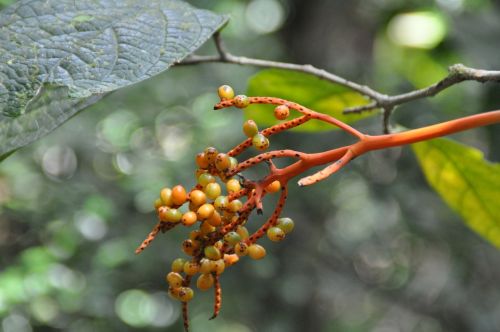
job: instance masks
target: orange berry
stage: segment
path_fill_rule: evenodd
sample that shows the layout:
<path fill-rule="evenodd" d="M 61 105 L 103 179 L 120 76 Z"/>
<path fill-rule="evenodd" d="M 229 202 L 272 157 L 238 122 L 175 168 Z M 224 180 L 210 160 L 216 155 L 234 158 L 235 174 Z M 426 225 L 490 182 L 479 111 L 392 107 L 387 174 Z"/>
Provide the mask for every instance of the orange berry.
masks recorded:
<path fill-rule="evenodd" d="M 197 215 L 200 220 L 205 220 L 211 217 L 213 214 L 215 210 L 214 206 L 212 204 L 206 203 L 199 207 L 197 211 Z"/>
<path fill-rule="evenodd" d="M 203 169 L 207 169 L 209 165 L 209 163 L 204 152 L 200 152 L 202 153 L 198 153 L 195 157 L 196 164 L 197 164 L 199 168 Z"/>
<path fill-rule="evenodd" d="M 281 185 L 280 181 L 276 180 L 277 181 L 274 181 L 267 186 L 266 185 L 265 191 L 269 193 L 273 193 L 277 192 L 281 189 Z"/>
<path fill-rule="evenodd" d="M 169 188 L 163 188 L 160 193 L 160 198 L 164 205 L 169 206 L 169 207 L 173 205 L 172 194 L 172 190 Z"/>
<path fill-rule="evenodd" d="M 290 114 L 290 112 L 288 106 L 284 105 L 278 105 L 274 110 L 274 114 L 277 120 L 285 120 Z"/>
<path fill-rule="evenodd" d="M 187 199 L 187 194 L 185 189 L 182 185 L 178 185 L 174 187 L 173 187 L 171 192 L 172 198 L 173 203 L 176 205 L 181 205 L 185 203 Z"/>
<path fill-rule="evenodd" d="M 197 222 L 197 215 L 196 213 L 192 211 L 187 211 L 189 212 L 184 213 L 181 220 L 182 224 L 186 226 L 191 226 Z"/>
<path fill-rule="evenodd" d="M 192 190 L 189 195 L 189 199 L 194 206 L 200 206 L 205 203 L 206 203 L 206 195 L 203 191 L 199 190 Z"/>

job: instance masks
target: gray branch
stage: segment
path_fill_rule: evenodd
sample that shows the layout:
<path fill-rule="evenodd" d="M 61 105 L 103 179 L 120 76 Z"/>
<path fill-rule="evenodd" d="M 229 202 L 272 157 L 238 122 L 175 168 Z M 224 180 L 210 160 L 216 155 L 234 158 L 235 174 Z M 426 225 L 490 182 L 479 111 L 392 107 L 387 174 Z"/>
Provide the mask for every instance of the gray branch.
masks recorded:
<path fill-rule="evenodd" d="M 396 95 L 389 95 L 381 93 L 367 86 L 356 83 L 322 69 L 313 66 L 309 64 L 304 65 L 289 63 L 265 60 L 233 55 L 225 49 L 224 45 L 219 33 L 215 33 L 214 39 L 218 54 L 205 56 L 201 55 L 191 55 L 177 65 L 190 65 L 211 62 L 227 63 L 260 67 L 284 69 L 310 74 L 333 83 L 341 85 L 351 89 L 369 98 L 370 102 L 367 104 L 348 108 L 344 110 L 344 114 L 355 113 L 359 113 L 378 109 L 382 109 L 383 113 L 383 124 L 384 132 L 389 132 L 390 117 L 394 108 L 399 105 L 412 101 L 433 96 L 454 85 L 464 81 L 475 81 L 483 83 L 491 81 L 496 82 L 500 82 L 500 71 L 492 71 L 467 67 L 462 64 L 456 64 L 449 67 L 449 75 L 438 82 L 427 87 L 420 89 Z"/>

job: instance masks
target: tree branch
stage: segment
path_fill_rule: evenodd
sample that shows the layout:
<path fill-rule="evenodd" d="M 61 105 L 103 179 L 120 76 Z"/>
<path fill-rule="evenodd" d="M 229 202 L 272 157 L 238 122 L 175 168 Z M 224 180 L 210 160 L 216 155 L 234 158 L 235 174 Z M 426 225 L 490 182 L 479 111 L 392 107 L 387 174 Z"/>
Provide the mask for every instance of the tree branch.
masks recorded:
<path fill-rule="evenodd" d="M 266 60 L 234 55 L 225 49 L 222 39 L 219 32 L 213 36 L 218 55 L 192 55 L 176 65 L 190 65 L 215 62 L 270 68 L 285 69 L 310 74 L 330 82 L 344 86 L 365 96 L 372 101 L 367 104 L 348 108 L 344 110 L 345 114 L 366 112 L 378 109 L 382 109 L 383 115 L 383 128 L 385 133 L 389 133 L 389 122 L 392 111 L 396 106 L 419 99 L 435 96 L 442 91 L 454 85 L 464 81 L 474 81 L 483 83 L 491 81 L 496 82 L 500 82 L 500 71 L 492 71 L 467 67 L 462 64 L 455 64 L 449 67 L 449 75 L 436 83 L 424 88 L 396 95 L 387 95 L 375 90 L 368 86 L 359 84 L 327 71 L 313 66 L 309 64 L 304 65 Z"/>

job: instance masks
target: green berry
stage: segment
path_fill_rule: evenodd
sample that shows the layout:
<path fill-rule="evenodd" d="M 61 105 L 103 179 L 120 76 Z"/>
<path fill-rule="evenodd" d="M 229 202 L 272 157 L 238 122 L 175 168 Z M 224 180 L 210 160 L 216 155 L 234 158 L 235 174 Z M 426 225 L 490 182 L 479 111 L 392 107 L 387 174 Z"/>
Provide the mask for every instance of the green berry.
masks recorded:
<path fill-rule="evenodd" d="M 287 234 L 291 232 L 294 228 L 294 221 L 290 218 L 279 218 L 276 226 L 283 230 L 284 233 Z"/>
<path fill-rule="evenodd" d="M 236 229 L 236 231 L 244 241 L 246 239 L 249 237 L 249 233 L 247 228 L 244 226 L 239 225 Z"/>
<path fill-rule="evenodd" d="M 221 257 L 221 253 L 219 249 L 214 246 L 208 246 L 204 248 L 204 254 L 208 259 L 215 260 L 219 260 Z"/>
<path fill-rule="evenodd" d="M 234 96 L 234 91 L 232 87 L 228 85 L 223 85 L 218 88 L 218 94 L 221 100 L 223 100 L 232 99 Z"/>
<path fill-rule="evenodd" d="M 262 151 L 262 150 L 266 150 L 269 146 L 269 141 L 267 137 L 260 133 L 258 133 L 252 137 L 252 143 L 255 148 Z"/>
<path fill-rule="evenodd" d="M 202 173 L 198 178 L 198 183 L 203 187 L 205 187 L 207 184 L 216 182 L 216 181 L 215 177 L 207 173 Z"/>
<path fill-rule="evenodd" d="M 236 179 L 233 178 L 233 179 L 228 180 L 226 183 L 226 190 L 230 193 L 238 192 L 241 188 L 241 186 L 240 182 Z"/>
<path fill-rule="evenodd" d="M 204 274 L 211 273 L 214 269 L 214 261 L 204 258 L 201 261 L 200 270 L 198 271 L 202 274 Z"/>
<path fill-rule="evenodd" d="M 247 107 L 250 103 L 250 102 L 249 98 L 245 95 L 236 95 L 238 96 L 234 97 L 234 106 L 239 108 L 243 108 Z"/>
<path fill-rule="evenodd" d="M 237 199 L 230 201 L 228 208 L 233 212 L 237 212 L 243 207 L 243 203 L 239 200 Z"/>
<path fill-rule="evenodd" d="M 206 195 L 209 199 L 215 199 L 221 195 L 221 188 L 219 184 L 217 183 L 210 183 L 205 186 L 204 191 Z"/>
<path fill-rule="evenodd" d="M 172 263 L 171 268 L 173 272 L 181 273 L 183 270 L 184 265 L 186 261 L 185 260 L 181 258 L 176 258 Z"/>
<path fill-rule="evenodd" d="M 227 207 L 228 209 L 229 202 L 227 196 L 218 196 L 215 200 L 213 204 L 216 209 L 219 210 L 225 210 Z"/>
<path fill-rule="evenodd" d="M 248 120 L 243 123 L 243 131 L 246 136 L 251 138 L 251 137 L 255 136 L 258 132 L 258 127 L 255 121 L 253 120 Z"/>
<path fill-rule="evenodd" d="M 230 169 L 233 169 L 237 167 L 238 166 L 238 162 L 236 158 L 232 157 L 230 157 Z"/>
<path fill-rule="evenodd" d="M 184 273 L 191 276 L 197 274 L 200 268 L 200 266 L 198 263 L 194 262 L 186 262 L 184 266 Z"/>
<path fill-rule="evenodd" d="M 237 232 L 233 231 L 231 231 L 224 235 L 224 241 L 225 241 L 232 246 L 233 246 L 240 242 L 241 241 L 241 237 Z"/>
<path fill-rule="evenodd" d="M 178 292 L 178 296 L 179 300 L 183 302 L 187 302 L 191 300 L 194 296 L 194 292 L 191 288 L 187 287 L 181 287 Z"/>
<path fill-rule="evenodd" d="M 182 212 L 177 209 L 169 209 L 166 213 L 165 215 L 166 221 L 174 223 L 181 221 L 183 215 Z"/>
<path fill-rule="evenodd" d="M 267 236 L 271 241 L 276 242 L 282 241 L 285 237 L 285 233 L 281 228 L 277 227 L 272 227 L 267 230 Z"/>

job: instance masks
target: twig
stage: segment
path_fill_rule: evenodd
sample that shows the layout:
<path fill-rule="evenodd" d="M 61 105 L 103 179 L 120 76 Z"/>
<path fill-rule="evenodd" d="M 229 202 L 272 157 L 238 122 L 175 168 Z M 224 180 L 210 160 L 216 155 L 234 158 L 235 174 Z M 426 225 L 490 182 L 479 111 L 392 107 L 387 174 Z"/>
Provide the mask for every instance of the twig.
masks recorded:
<path fill-rule="evenodd" d="M 368 86 L 359 84 L 309 64 L 304 65 L 266 60 L 234 55 L 225 49 L 220 33 L 218 31 L 213 37 L 218 54 L 214 55 L 192 55 L 176 65 L 189 65 L 212 62 L 217 62 L 242 65 L 290 70 L 310 74 L 327 81 L 347 87 L 367 97 L 372 101 L 367 104 L 351 107 L 344 110 L 344 114 L 359 113 L 382 109 L 383 115 L 383 124 L 384 132 L 389 133 L 389 122 L 392 111 L 396 106 L 415 100 L 434 96 L 446 89 L 456 84 L 466 81 L 474 81 L 483 83 L 491 81 L 496 82 L 500 82 L 500 71 L 494 71 L 471 68 L 461 64 L 455 64 L 449 67 L 449 74 L 444 78 L 438 82 L 421 89 L 395 95 L 387 95 L 375 90 Z"/>

